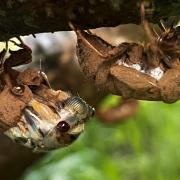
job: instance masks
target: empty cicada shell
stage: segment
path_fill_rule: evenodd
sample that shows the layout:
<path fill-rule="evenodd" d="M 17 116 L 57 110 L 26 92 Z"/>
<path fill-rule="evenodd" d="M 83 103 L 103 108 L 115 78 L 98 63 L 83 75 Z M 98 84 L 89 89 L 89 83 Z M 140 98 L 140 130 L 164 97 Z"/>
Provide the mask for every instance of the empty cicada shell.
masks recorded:
<path fill-rule="evenodd" d="M 133 98 L 139 100 L 162 101 L 168 103 L 172 103 L 180 99 L 180 31 L 180 27 L 176 27 L 172 24 L 170 27 L 161 22 L 163 27 L 157 36 L 152 33 L 148 23 L 143 21 L 145 31 L 149 39 L 148 44 L 136 42 L 127 43 L 129 42 L 121 43 L 116 47 L 90 31 L 81 30 L 77 27 L 70 23 L 71 28 L 76 32 L 77 38 L 77 55 L 79 63 L 83 71 L 87 78 L 91 79 L 98 88 L 109 93 L 120 95 L 125 99 Z"/>

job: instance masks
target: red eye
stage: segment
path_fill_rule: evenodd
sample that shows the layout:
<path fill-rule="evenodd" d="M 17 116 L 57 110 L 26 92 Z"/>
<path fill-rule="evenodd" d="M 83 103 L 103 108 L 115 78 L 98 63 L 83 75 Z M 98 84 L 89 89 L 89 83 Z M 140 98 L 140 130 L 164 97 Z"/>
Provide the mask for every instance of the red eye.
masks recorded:
<path fill-rule="evenodd" d="M 70 128 L 70 126 L 67 122 L 63 121 L 62 121 L 58 123 L 57 126 L 57 130 L 63 133 L 67 132 Z"/>

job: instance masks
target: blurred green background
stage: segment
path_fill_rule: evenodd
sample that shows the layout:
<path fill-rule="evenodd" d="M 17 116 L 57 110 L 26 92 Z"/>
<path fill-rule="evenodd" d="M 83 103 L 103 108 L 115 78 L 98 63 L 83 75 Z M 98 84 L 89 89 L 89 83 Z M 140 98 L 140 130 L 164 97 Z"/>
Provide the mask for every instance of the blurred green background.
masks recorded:
<path fill-rule="evenodd" d="M 86 126 L 85 131 L 77 141 L 69 147 L 49 153 L 42 159 L 28 169 L 22 177 L 21 180 L 94 180 L 126 180 L 137 179 L 148 180 L 152 179 L 159 180 L 180 180 L 180 123 L 179 112 L 180 102 L 175 103 L 170 105 L 158 102 L 151 102 L 141 101 L 138 113 L 133 117 L 121 123 L 112 126 L 103 124 L 94 117 Z M 115 103 L 118 98 L 117 96 L 109 95 L 101 102 L 106 106 L 110 106 Z"/>

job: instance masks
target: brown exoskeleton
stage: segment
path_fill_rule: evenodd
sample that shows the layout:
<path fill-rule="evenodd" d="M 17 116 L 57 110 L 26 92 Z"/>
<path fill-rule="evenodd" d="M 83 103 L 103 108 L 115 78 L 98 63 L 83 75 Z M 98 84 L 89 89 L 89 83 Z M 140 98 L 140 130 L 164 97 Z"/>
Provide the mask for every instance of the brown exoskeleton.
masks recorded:
<path fill-rule="evenodd" d="M 13 67 L 31 62 L 31 49 L 20 40 L 20 44 L 14 43 L 23 49 L 21 49 L 15 52 L 11 52 L 11 56 L 7 59 L 4 59 L 5 51 L 1 52 L 1 77 L 0 108 L 0 118 L 1 126 L 5 131 L 3 132 L 14 141 L 32 149 L 35 151 L 47 151 L 63 147 L 68 145 L 78 138 L 78 137 L 84 129 L 84 125 L 87 119 L 93 115 L 94 109 L 90 106 L 82 99 L 80 97 L 72 96 L 62 91 L 56 91 L 52 89 L 45 74 L 40 71 L 33 69 L 27 69 L 22 72 L 20 72 L 12 68 Z"/>
<path fill-rule="evenodd" d="M 180 49 L 180 27 L 167 26 L 162 21 L 163 30 L 162 28 L 160 34 L 155 35 L 149 26 L 148 22 L 144 19 L 144 7 L 142 3 L 141 9 L 142 23 L 149 40 L 149 44 L 135 43 L 122 43 L 117 46 L 113 46 L 96 35 L 92 34 L 90 30 L 86 31 L 80 30 L 71 23 L 70 24 L 71 28 L 77 33 L 77 54 L 80 65 L 85 75 L 94 80 L 96 85 L 101 88 L 115 94 L 121 95 L 125 98 L 131 98 L 149 100 L 161 100 L 170 103 L 180 99 Z"/>
<path fill-rule="evenodd" d="M 175 19 L 171 18 L 173 19 L 166 20 L 166 23 L 164 20 L 160 20 L 160 23 L 161 27 L 158 26 L 157 29 L 158 27 L 159 32 L 154 28 L 153 27 L 154 34 L 152 31 L 149 25 L 149 24 L 145 18 L 145 7 L 143 2 L 141 5 L 141 18 L 143 27 L 146 33 L 149 40 L 149 42 L 145 48 L 147 48 L 146 53 L 149 54 L 154 54 L 150 56 L 154 58 L 150 60 L 153 61 L 153 59 L 155 63 L 158 63 L 158 65 L 162 62 L 164 63 L 165 67 L 170 68 L 171 68 L 174 60 L 174 54 L 177 58 L 178 57 L 180 56 L 180 26 L 174 27 L 175 23 L 177 23 Z"/>

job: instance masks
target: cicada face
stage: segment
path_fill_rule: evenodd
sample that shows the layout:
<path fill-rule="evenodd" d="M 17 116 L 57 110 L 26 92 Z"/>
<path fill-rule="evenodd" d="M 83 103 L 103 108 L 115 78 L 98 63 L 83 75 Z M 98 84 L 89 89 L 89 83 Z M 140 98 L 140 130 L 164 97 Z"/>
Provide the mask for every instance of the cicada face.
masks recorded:
<path fill-rule="evenodd" d="M 31 148 L 35 151 L 43 152 L 52 150 L 69 145 L 75 140 L 77 139 L 79 135 L 83 132 L 85 123 L 87 119 L 91 117 L 94 113 L 94 108 L 88 105 L 84 100 L 79 97 L 71 97 L 64 103 L 58 102 L 55 107 L 51 107 L 38 101 L 34 99 L 29 103 L 29 106 L 24 109 L 20 122 L 18 122 L 17 126 L 9 129 L 4 133 L 8 136 L 13 140 L 27 147 Z"/>

